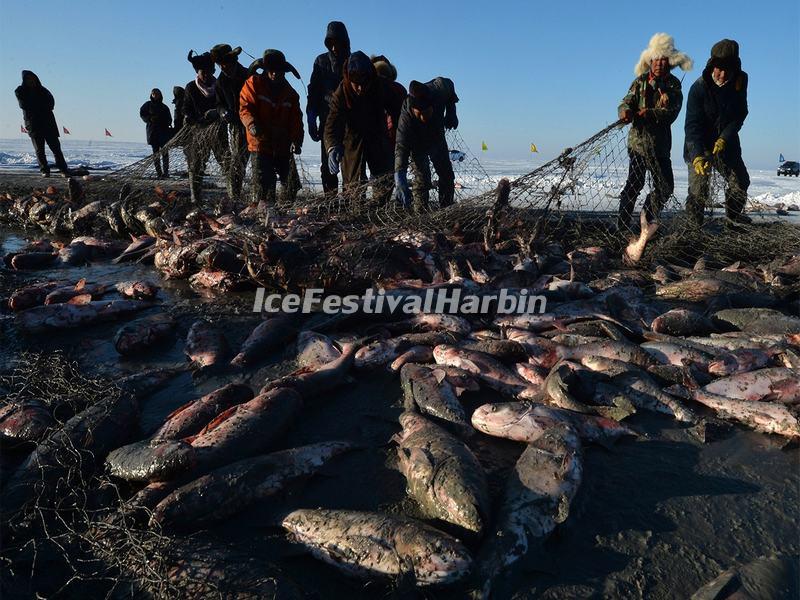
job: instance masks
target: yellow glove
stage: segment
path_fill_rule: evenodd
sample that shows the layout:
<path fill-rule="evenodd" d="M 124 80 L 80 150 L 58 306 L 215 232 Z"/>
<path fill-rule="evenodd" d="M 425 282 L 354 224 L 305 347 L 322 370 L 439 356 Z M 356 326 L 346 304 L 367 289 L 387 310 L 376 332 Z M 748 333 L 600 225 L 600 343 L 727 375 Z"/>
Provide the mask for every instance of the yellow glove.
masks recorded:
<path fill-rule="evenodd" d="M 712 153 L 716 155 L 724 151 L 726 146 L 726 141 L 721 137 L 716 140 L 714 145 Z"/>
<path fill-rule="evenodd" d="M 693 166 L 696 174 L 702 176 L 708 175 L 711 166 L 709 161 L 703 156 L 697 156 L 693 161 Z"/>

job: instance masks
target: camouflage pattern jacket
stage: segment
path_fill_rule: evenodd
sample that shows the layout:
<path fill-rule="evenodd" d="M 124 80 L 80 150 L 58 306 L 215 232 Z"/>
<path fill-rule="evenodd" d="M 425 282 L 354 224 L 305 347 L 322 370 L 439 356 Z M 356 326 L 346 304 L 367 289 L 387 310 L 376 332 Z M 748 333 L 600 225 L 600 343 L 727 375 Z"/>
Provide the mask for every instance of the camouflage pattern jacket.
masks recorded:
<path fill-rule="evenodd" d="M 680 81 L 672 74 L 656 79 L 650 79 L 649 72 L 634 80 L 618 108 L 619 117 L 622 118 L 624 112 L 629 109 L 634 115 L 628 138 L 628 149 L 641 155 L 670 156 L 672 143 L 671 127 L 681 110 L 683 99 Z M 641 109 L 647 109 L 646 117 L 642 118 L 636 116 Z"/>

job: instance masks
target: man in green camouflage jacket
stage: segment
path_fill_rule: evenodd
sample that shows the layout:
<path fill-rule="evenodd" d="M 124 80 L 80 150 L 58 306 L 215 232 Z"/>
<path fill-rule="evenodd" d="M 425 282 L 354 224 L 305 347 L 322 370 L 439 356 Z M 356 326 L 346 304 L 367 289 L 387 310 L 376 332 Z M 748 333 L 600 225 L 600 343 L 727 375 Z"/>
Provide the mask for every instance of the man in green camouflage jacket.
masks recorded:
<path fill-rule="evenodd" d="M 623 122 L 631 124 L 628 140 L 629 168 L 628 178 L 620 196 L 618 227 L 621 231 L 629 230 L 631 217 L 638 196 L 644 186 L 647 172 L 651 174 L 653 188 L 646 198 L 643 209 L 649 223 L 657 219 L 666 201 L 674 190 L 674 181 L 670 156 L 672 143 L 671 126 L 680 112 L 683 100 L 680 81 L 670 73 L 671 67 L 680 66 L 684 71 L 692 68 L 692 60 L 686 55 L 675 50 L 673 37 L 659 32 L 652 37 L 648 46 L 642 53 L 634 70 L 636 77 L 618 108 L 618 115 Z"/>

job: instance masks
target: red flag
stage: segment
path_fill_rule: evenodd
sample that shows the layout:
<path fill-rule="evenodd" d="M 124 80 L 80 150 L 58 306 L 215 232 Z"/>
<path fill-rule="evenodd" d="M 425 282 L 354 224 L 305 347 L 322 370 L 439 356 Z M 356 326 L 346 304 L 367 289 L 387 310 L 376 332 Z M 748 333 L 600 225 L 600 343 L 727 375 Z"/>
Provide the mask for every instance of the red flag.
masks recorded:
<path fill-rule="evenodd" d="M 65 134 L 69 135 L 70 133 L 70 131 L 64 126 L 62 126 L 63 132 Z"/>
<path fill-rule="evenodd" d="M 28 132 L 24 125 L 21 125 L 20 128 L 21 133 L 27 134 Z"/>
<path fill-rule="evenodd" d="M 113 137 L 109 130 L 108 129 L 104 129 L 105 133 L 105 136 L 109 137 Z"/>

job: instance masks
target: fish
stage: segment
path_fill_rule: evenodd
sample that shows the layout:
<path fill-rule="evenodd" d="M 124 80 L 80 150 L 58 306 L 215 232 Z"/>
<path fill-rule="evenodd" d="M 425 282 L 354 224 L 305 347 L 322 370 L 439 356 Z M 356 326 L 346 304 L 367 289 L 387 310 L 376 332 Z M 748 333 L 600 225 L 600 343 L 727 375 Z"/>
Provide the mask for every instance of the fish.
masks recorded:
<path fill-rule="evenodd" d="M 527 360 L 528 354 L 525 346 L 516 341 L 509 339 L 500 339 L 498 340 L 465 340 L 459 343 L 458 347 L 470 350 L 474 350 L 492 356 L 501 361 L 509 363 L 514 363 Z"/>
<path fill-rule="evenodd" d="M 743 348 L 726 352 L 714 360 L 708 363 L 708 373 L 715 376 L 726 376 L 740 373 L 744 373 L 765 367 L 771 362 L 772 354 L 759 349 L 751 349 Z"/>
<path fill-rule="evenodd" d="M 196 434 L 217 415 L 236 405 L 252 400 L 254 396 L 252 389 L 247 385 L 235 383 L 231 383 L 215 390 L 197 399 L 187 402 L 168 415 L 162 424 L 150 438 L 155 441 L 177 440 Z"/>
<path fill-rule="evenodd" d="M 449 429 L 462 436 L 471 436 L 474 432 L 452 384 L 448 381 L 446 371 L 441 368 L 430 368 L 419 364 L 408 363 L 401 370 L 400 374 L 402 387 L 404 395 L 404 404 L 406 411 L 418 410 L 422 413 L 432 417 Z"/>
<path fill-rule="evenodd" d="M 599 406 L 587 404 L 578 398 L 575 393 L 580 387 L 581 381 L 576 374 L 584 368 L 580 365 L 562 359 L 549 373 L 542 387 L 542 398 L 548 403 L 554 406 L 580 413 L 591 414 L 596 414 L 620 420 L 635 411 L 630 407 L 622 406 Z"/>
<path fill-rule="evenodd" d="M 611 340 L 597 342 L 571 347 L 559 346 L 556 351 L 561 359 L 580 360 L 587 356 L 598 356 L 617 359 L 634 364 L 645 369 L 659 362 L 645 350 L 638 345 L 634 343 Z"/>
<path fill-rule="evenodd" d="M 681 422 L 697 425 L 701 422 L 701 418 L 693 411 L 683 405 L 679 400 L 668 394 L 663 392 L 661 387 L 645 372 L 637 369 L 621 372 L 611 377 L 612 391 L 602 384 L 597 386 L 596 398 L 622 396 L 631 402 L 635 408 L 669 415 Z"/>
<path fill-rule="evenodd" d="M 494 358 L 483 353 L 442 344 L 435 347 L 433 353 L 437 364 L 458 367 L 471 373 L 490 387 L 502 393 L 521 398 L 533 398 L 538 390 Z"/>
<path fill-rule="evenodd" d="M 131 395 L 139 401 L 149 396 L 155 391 L 160 388 L 184 369 L 164 368 L 153 368 L 155 369 L 143 370 L 116 380 L 116 385 L 124 392 Z"/>
<path fill-rule="evenodd" d="M 640 233 L 638 238 L 631 239 L 624 251 L 623 256 L 623 263 L 627 265 L 636 265 L 641 259 L 648 242 L 655 234 L 659 226 L 657 221 L 650 223 L 647 220 L 646 211 L 640 212 Z"/>
<path fill-rule="evenodd" d="M 288 484 L 300 478 L 309 476 L 318 471 L 334 457 L 353 449 L 352 445 L 346 442 L 334 441 L 308 445 L 241 460 L 214 470 L 176 489 L 158 503 L 152 514 L 150 525 L 158 524 L 163 527 L 200 526 L 224 519 L 283 490 Z"/>
<path fill-rule="evenodd" d="M 687 279 L 656 286 L 656 296 L 666 300 L 682 300 L 690 302 L 704 302 L 717 297 L 744 291 L 743 286 L 711 276 L 693 276 Z"/>
<path fill-rule="evenodd" d="M 409 333 L 392 338 L 377 340 L 359 349 L 355 357 L 354 366 L 358 369 L 366 369 L 380 367 L 396 359 L 405 352 L 415 346 L 435 346 L 439 344 L 451 344 L 457 342 L 459 337 L 451 332 L 427 332 L 425 333 Z"/>
<path fill-rule="evenodd" d="M 731 398 L 750 401 L 772 401 L 787 404 L 800 403 L 800 376 L 792 369 L 781 367 L 772 367 L 733 375 L 716 380 L 704 386 L 703 391 Z"/>
<path fill-rule="evenodd" d="M 72 298 L 87 294 L 93 299 L 98 299 L 106 292 L 106 286 L 99 284 L 87 284 L 85 279 L 81 279 L 73 286 L 67 286 L 59 287 L 48 293 L 44 300 L 43 304 L 46 305 L 69 302 Z"/>
<path fill-rule="evenodd" d="M 157 293 L 159 287 L 151 282 L 140 280 L 134 281 L 124 281 L 118 282 L 115 286 L 116 291 L 125 298 L 139 300 L 153 300 Z"/>
<path fill-rule="evenodd" d="M 453 537 L 412 519 L 373 512 L 321 509 L 300 509 L 289 513 L 282 519 L 282 525 L 292 536 L 295 541 L 308 549 L 314 557 L 331 565 L 346 574 L 364 579 L 371 579 L 376 577 L 391 578 L 408 575 L 420 586 L 452 584 L 464 578 L 472 567 L 472 559 L 465 547 Z"/>
<path fill-rule="evenodd" d="M 176 323 L 170 316 L 159 315 L 129 323 L 123 326 L 116 332 L 113 342 L 118 353 L 124 356 L 128 356 L 142 352 L 169 337 L 175 329 Z"/>
<path fill-rule="evenodd" d="M 718 311 L 712 315 L 712 320 L 728 329 L 733 328 L 753 334 L 759 335 L 800 333 L 800 318 L 788 315 L 776 310 L 767 308 L 732 308 Z"/>
<path fill-rule="evenodd" d="M 11 267 L 15 270 L 28 270 L 44 268 L 53 265 L 58 255 L 57 253 L 45 252 L 29 252 L 17 254 L 11 259 Z"/>
<path fill-rule="evenodd" d="M 489 513 L 489 498 L 486 477 L 482 468 L 476 457 L 462 441 L 417 413 L 405 412 L 399 418 L 403 431 L 394 438 L 398 446 L 399 469 L 406 479 L 409 493 L 430 517 L 442 519 L 479 535 L 486 524 Z"/>
<path fill-rule="evenodd" d="M 651 329 L 655 332 L 676 336 L 704 335 L 716 331 L 716 328 L 710 319 L 699 313 L 684 309 L 673 309 L 655 318 L 651 324 Z"/>
<path fill-rule="evenodd" d="M 515 341 L 523 346 L 527 353 L 529 362 L 534 365 L 548 369 L 552 368 L 559 360 L 558 354 L 556 348 L 557 344 L 550 339 L 538 336 L 527 330 L 514 328 L 508 328 L 505 332 L 506 337 L 510 340 Z"/>
<path fill-rule="evenodd" d="M 743 565 L 737 565 L 724 571 L 713 580 L 699 589 L 692 595 L 690 600 L 775 600 L 779 598 L 787 599 L 800 597 L 800 558 L 796 555 L 778 554 L 769 556 L 763 556 Z"/>
<path fill-rule="evenodd" d="M 57 282 L 44 282 L 26 286 L 16 290 L 9 296 L 8 303 L 9 309 L 13 311 L 20 311 L 44 304 L 45 299 L 49 293 L 58 288 L 64 285 Z"/>
<path fill-rule="evenodd" d="M 669 342 L 651 341 L 641 343 L 640 347 L 654 358 L 661 364 L 670 364 L 680 366 L 692 364 L 705 367 L 709 362 L 715 358 L 714 354 L 704 352 L 694 347 L 690 347 L 684 344 L 678 344 Z"/>
<path fill-rule="evenodd" d="M 68 304 L 56 304 L 34 307 L 18 313 L 16 318 L 18 326 L 22 329 L 32 333 L 58 330 L 79 327 L 112 320 L 155 306 L 149 302 L 126 300 L 118 300 L 102 301 L 92 301 L 82 305 Z"/>
<path fill-rule="evenodd" d="M 132 242 L 121 254 L 111 261 L 113 264 L 117 264 L 131 260 L 136 260 L 143 256 L 150 248 L 154 246 L 157 241 L 155 237 L 148 235 L 135 236 L 131 236 Z"/>
<path fill-rule="evenodd" d="M 51 413 L 43 403 L 32 400 L 21 402 L 11 402 L 0 407 L 0 442 L 4 446 L 14 446 L 38 442 L 43 439 L 48 432 L 57 425 Z"/>
<path fill-rule="evenodd" d="M 91 250 L 89 246 L 79 241 L 74 241 L 62 248 L 58 252 L 57 261 L 60 266 L 80 266 L 88 263 L 91 256 Z"/>
<path fill-rule="evenodd" d="M 302 330 L 297 337 L 297 351 L 298 355 L 297 362 L 302 367 L 318 368 L 335 360 L 341 356 L 341 352 L 329 337 L 323 334 L 308 330 Z"/>
<path fill-rule="evenodd" d="M 194 366 L 202 368 L 212 367 L 221 363 L 230 352 L 228 344 L 222 332 L 206 320 L 201 319 L 194 322 L 190 328 L 187 335 L 184 352 Z"/>
<path fill-rule="evenodd" d="M 544 384 L 548 371 L 541 367 L 524 362 L 514 364 L 514 370 L 520 377 L 533 386 L 541 386 Z"/>
<path fill-rule="evenodd" d="M 357 343 L 347 343 L 342 346 L 342 352 L 340 357 L 333 361 L 316 369 L 307 367 L 299 369 L 287 375 L 266 383 L 261 390 L 262 394 L 274 389 L 288 388 L 297 391 L 303 399 L 315 399 L 323 393 L 335 388 L 345 383 L 346 379 L 354 360 L 358 347 Z"/>
<path fill-rule="evenodd" d="M 280 314 L 263 321 L 252 331 L 242 345 L 239 352 L 231 361 L 231 366 L 243 368 L 250 366 L 261 360 L 269 353 L 284 347 L 286 343 L 293 339 L 297 333 L 296 316 L 288 314 Z"/>
<path fill-rule="evenodd" d="M 582 440 L 608 445 L 623 436 L 637 436 L 636 432 L 612 419 L 595 415 L 583 414 L 550 406 L 524 401 L 485 404 L 479 407 L 472 413 L 471 422 L 475 429 L 488 435 L 529 443 L 541 438 L 549 429 L 560 424 L 567 424 L 574 428 Z"/>
<path fill-rule="evenodd" d="M 433 349 L 429 346 L 421 346 L 412 347 L 399 356 L 391 363 L 390 368 L 391 372 L 400 372 L 404 365 L 411 363 L 429 363 L 434 362 L 433 355 Z"/>
<path fill-rule="evenodd" d="M 467 319 L 458 316 L 439 313 L 420 313 L 409 319 L 392 324 L 392 328 L 403 329 L 422 329 L 432 331 L 447 331 L 460 336 L 464 336 L 470 333 L 472 327 Z"/>
<path fill-rule="evenodd" d="M 568 518 L 570 506 L 581 483 L 583 471 L 582 449 L 579 437 L 571 427 L 560 424 L 547 430 L 543 435 L 527 446 L 518 460 L 508 478 L 503 501 L 493 533 L 488 536 L 477 558 L 474 579 L 478 593 L 476 597 L 488 599 L 496 581 L 505 575 L 507 570 L 527 554 L 531 546 L 543 542 L 556 527 Z"/>
<path fill-rule="evenodd" d="M 196 450 L 188 443 L 181 440 L 146 440 L 126 445 L 111 451 L 106 459 L 106 466 L 108 471 L 112 476 L 133 482 L 167 481 L 192 469 L 196 462 Z"/>

